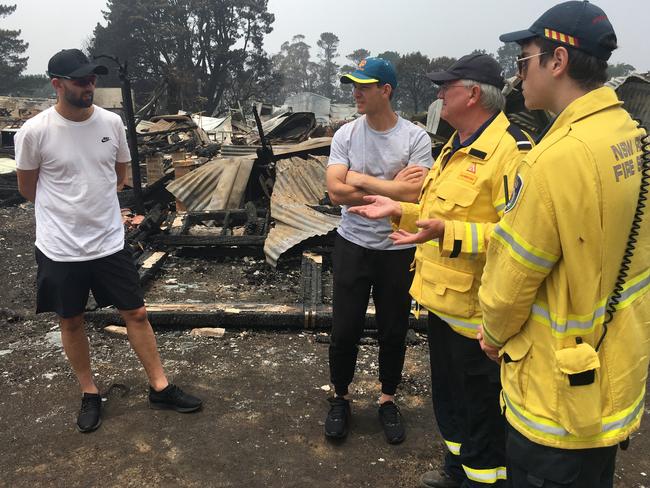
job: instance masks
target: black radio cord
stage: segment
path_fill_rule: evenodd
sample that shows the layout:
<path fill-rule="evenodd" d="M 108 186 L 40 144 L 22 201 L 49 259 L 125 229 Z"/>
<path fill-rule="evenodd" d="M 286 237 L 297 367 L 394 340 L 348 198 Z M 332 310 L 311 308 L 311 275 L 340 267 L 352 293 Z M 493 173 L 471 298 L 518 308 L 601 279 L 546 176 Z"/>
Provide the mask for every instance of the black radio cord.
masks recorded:
<path fill-rule="evenodd" d="M 629 236 L 624 253 L 619 273 L 611 296 L 607 304 L 606 311 L 606 315 L 603 325 L 603 332 L 595 348 L 598 352 L 607 333 L 607 326 L 612 321 L 616 308 L 620 301 L 627 276 L 637 241 L 638 236 L 646 205 L 648 189 L 650 182 L 650 136 L 646 127 L 637 121 L 640 128 L 644 129 L 646 135 L 641 139 L 642 159 L 642 173 L 638 200 Z"/>

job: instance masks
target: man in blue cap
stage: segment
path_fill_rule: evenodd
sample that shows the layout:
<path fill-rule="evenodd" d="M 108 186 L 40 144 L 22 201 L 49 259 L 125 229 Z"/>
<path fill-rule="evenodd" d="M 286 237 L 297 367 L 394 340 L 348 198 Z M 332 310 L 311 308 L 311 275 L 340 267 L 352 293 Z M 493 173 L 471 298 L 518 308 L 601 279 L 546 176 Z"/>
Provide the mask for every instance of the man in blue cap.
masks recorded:
<path fill-rule="evenodd" d="M 505 426 L 498 402 L 500 391 L 499 368 L 483 354 L 476 336 L 482 318 L 477 306 L 477 295 L 492 230 L 503 214 L 508 188 L 506 182 L 513 182 L 519 162 L 532 145 L 526 134 L 508 120 L 503 111 L 505 106 L 503 70 L 491 56 L 484 54 L 470 54 L 462 57 L 445 70 L 426 75 L 440 87 L 438 95 L 442 102 L 441 117 L 456 130 L 442 149 L 433 168 L 426 177 L 418 203 L 398 202 L 382 196 L 369 196 L 365 198 L 369 205 L 349 208 L 349 212 L 370 218 L 391 217 L 399 230 L 389 237 L 397 244 L 418 243 L 414 261 L 415 275 L 410 291 L 419 308 L 427 309 L 433 406 L 436 422 L 447 448 L 442 470 L 425 472 L 421 478 L 421 485 L 428 488 L 478 488 L 486 486 L 497 488 L 505 486 Z"/>
<path fill-rule="evenodd" d="M 643 415 L 650 343 L 650 269 L 650 226 L 643 220 L 643 201 L 648 181 L 648 153 L 643 149 L 646 133 L 629 115 L 611 88 L 602 86 L 607 79 L 607 61 L 617 44 L 616 34 L 604 11 L 589 2 L 571 1 L 556 5 L 543 14 L 529 29 L 500 36 L 502 41 L 521 44 L 518 66 L 526 108 L 547 110 L 557 115 L 535 146 L 522 161 L 504 217 L 493 231 L 479 295 L 484 320 L 479 337 L 488 356 L 501 362 L 502 402 L 508 424 L 506 455 L 508 483 L 515 487 L 565 487 L 604 488 L 613 486 L 617 447 L 627 448 L 630 434 L 638 429 Z"/>
<path fill-rule="evenodd" d="M 350 415 L 349 387 L 354 375 L 359 341 L 364 329 L 369 298 L 372 293 L 376 314 L 379 348 L 379 379 L 381 383 L 381 395 L 379 399 L 379 418 L 389 443 L 394 444 L 404 441 L 405 432 L 400 413 L 393 399 L 401 377 L 405 354 L 405 339 L 411 302 L 408 291 L 413 276 L 409 269 L 414 253 L 414 245 L 394 246 L 388 237 L 391 232 L 390 222 L 386 219 L 376 221 L 346 212 L 348 206 L 362 203 L 365 195 L 377 193 L 401 200 L 416 201 L 425 175 L 432 164 L 431 141 L 425 131 L 397 115 L 390 105 L 397 84 L 396 73 L 390 62 L 380 58 L 366 58 L 353 73 L 342 76 L 341 83 L 354 84 L 353 93 L 358 111 L 362 116 L 340 128 L 333 137 L 327 173 L 327 186 L 332 202 L 343 205 L 342 216 L 332 257 L 334 277 L 332 330 L 329 357 L 331 379 L 335 392 L 325 424 L 325 435 L 330 438 L 343 438 L 347 435 Z"/>

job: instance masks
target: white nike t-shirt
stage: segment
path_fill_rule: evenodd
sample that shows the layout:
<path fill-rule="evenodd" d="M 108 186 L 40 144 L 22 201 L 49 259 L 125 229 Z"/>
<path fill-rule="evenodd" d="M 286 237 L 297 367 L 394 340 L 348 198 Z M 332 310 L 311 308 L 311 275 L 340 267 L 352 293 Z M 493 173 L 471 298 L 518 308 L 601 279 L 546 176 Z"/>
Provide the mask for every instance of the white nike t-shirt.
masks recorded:
<path fill-rule="evenodd" d="M 36 233 L 36 245 L 41 252 L 54 261 L 85 261 L 104 257 L 119 251 L 124 247 L 124 232 L 116 190 L 117 180 L 115 162 L 127 162 L 131 160 L 122 119 L 118 115 L 93 105 L 94 110 L 90 118 L 82 122 L 74 122 L 64 118 L 52 107 L 29 119 L 16 134 L 15 147 L 17 168 L 21 170 L 39 170 L 35 201 Z"/>

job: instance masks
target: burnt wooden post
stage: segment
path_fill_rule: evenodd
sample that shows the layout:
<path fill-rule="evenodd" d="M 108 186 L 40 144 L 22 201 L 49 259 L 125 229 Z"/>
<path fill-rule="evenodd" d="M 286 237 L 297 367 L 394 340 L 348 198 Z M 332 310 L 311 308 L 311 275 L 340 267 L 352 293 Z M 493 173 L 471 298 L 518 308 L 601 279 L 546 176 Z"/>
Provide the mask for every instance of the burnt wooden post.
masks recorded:
<path fill-rule="evenodd" d="M 121 86 L 122 99 L 127 130 L 127 138 L 131 156 L 132 180 L 136 213 L 142 215 L 146 212 L 143 199 L 137 136 L 131 91 L 131 85 L 127 75 L 127 61 L 122 65 L 117 57 L 106 55 L 94 56 L 94 59 L 106 58 L 111 60 L 117 64 L 119 77 Z"/>
<path fill-rule="evenodd" d="M 305 328 L 314 328 L 316 319 L 315 315 L 322 305 L 322 256 L 311 252 L 303 252 L 301 266 L 302 290 L 303 309 L 305 314 Z"/>

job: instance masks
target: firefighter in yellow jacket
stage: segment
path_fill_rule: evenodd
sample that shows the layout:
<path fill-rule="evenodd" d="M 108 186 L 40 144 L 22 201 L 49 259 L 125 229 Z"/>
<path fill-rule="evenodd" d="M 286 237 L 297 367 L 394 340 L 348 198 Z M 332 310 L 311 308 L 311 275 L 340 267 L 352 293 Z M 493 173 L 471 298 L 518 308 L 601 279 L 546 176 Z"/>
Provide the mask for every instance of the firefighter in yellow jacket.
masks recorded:
<path fill-rule="evenodd" d="M 503 485 L 505 477 L 505 427 L 498 403 L 500 388 L 498 366 L 484 356 L 476 337 L 482 319 L 477 296 L 489 237 L 505 206 L 504 176 L 512 184 L 520 160 L 532 145 L 526 134 L 510 123 L 502 111 L 505 103 L 501 90 L 504 85 L 500 67 L 490 56 L 473 54 L 463 57 L 445 71 L 428 74 L 430 79 L 441 86 L 438 96 L 442 101 L 442 117 L 457 130 L 444 147 L 433 168 L 426 177 L 418 204 L 396 202 L 385 197 L 367 196 L 368 205 L 348 209 L 370 218 L 390 216 L 399 230 L 392 235 L 395 244 L 418 243 L 415 258 L 415 275 L 410 292 L 419 305 L 429 310 L 428 327 L 434 412 L 439 428 L 448 448 L 443 472 L 425 472 L 421 485 L 428 487 L 481 487 Z"/>
<path fill-rule="evenodd" d="M 607 61 L 616 45 L 616 35 L 604 11 L 592 4 L 576 0 L 556 5 L 541 16 L 530 29 L 500 36 L 503 42 L 517 41 L 522 47 L 518 65 L 527 109 L 546 109 L 558 115 L 522 163 L 504 216 L 493 232 L 479 294 L 484 322 L 480 339 L 487 354 L 501 359 L 502 401 L 508 424 L 506 451 L 509 483 L 517 487 L 565 486 L 570 487 L 612 487 L 617 446 L 627 447 L 629 435 L 638 428 L 643 414 L 650 341 L 650 227 L 637 205 L 645 165 L 642 150 L 645 133 L 623 108 L 614 91 L 605 86 Z M 628 243 L 633 220 L 636 236 Z"/>

